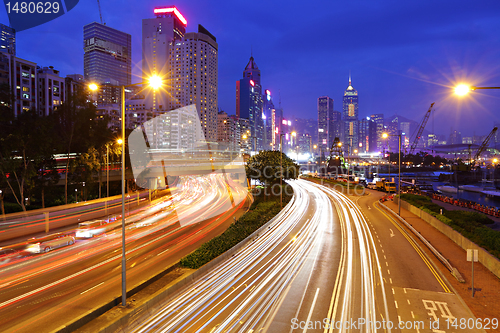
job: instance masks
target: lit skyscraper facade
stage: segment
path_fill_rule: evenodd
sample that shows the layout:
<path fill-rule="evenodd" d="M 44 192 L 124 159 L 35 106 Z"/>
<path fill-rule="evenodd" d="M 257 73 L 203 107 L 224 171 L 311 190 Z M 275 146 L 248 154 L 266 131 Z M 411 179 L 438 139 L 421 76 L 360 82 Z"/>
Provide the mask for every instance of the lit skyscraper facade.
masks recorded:
<path fill-rule="evenodd" d="M 264 143 L 264 131 L 263 112 L 262 89 L 260 81 L 261 75 L 253 57 L 251 57 L 243 73 L 243 79 L 238 80 L 236 83 L 236 115 L 240 118 L 248 119 L 251 133 L 251 144 L 254 151 L 262 150 Z"/>
<path fill-rule="evenodd" d="M 384 131 L 384 115 L 382 114 L 373 114 L 369 117 L 375 122 L 376 126 L 376 150 L 381 152 L 383 149 L 384 145 L 382 135 Z"/>
<path fill-rule="evenodd" d="M 270 91 L 266 89 L 263 95 L 263 124 L 264 128 L 263 135 L 263 146 L 264 150 L 273 150 L 273 145 L 272 140 L 275 124 L 273 127 L 273 113 L 275 108 L 272 99 Z"/>
<path fill-rule="evenodd" d="M 336 137 L 337 137 L 342 140 L 342 123 L 341 112 L 337 111 L 333 111 L 332 113 L 332 117 L 329 123 L 329 140 L 330 148 L 333 143 Z"/>
<path fill-rule="evenodd" d="M 155 8 L 155 18 L 143 20 L 142 42 L 143 52 L 143 79 L 147 80 L 151 75 L 157 75 L 168 81 L 168 85 L 153 93 L 146 93 L 146 106 L 155 113 L 161 113 L 190 105 L 195 104 L 199 116 L 206 140 L 213 142 L 217 141 L 218 79 L 218 45 L 215 37 L 202 26 L 198 24 L 198 32 L 186 32 L 187 21 L 175 7 Z"/>
<path fill-rule="evenodd" d="M 8 26 L 1 24 L 0 25 L 0 51 L 5 52 L 12 55 L 16 56 L 16 49 L 15 45 L 16 34 L 14 29 Z"/>
<path fill-rule="evenodd" d="M 370 117 L 362 118 L 359 124 L 359 141 L 358 148 L 358 152 L 363 153 L 375 152 L 377 149 L 377 125 Z"/>
<path fill-rule="evenodd" d="M 127 85 L 131 84 L 131 35 L 109 27 L 99 23 L 94 22 L 84 26 L 84 76 L 86 81 L 99 84 L 106 83 L 110 83 L 116 85 Z"/>
<path fill-rule="evenodd" d="M 325 151 L 330 148 L 334 138 L 330 138 L 330 130 L 333 130 L 333 127 L 331 123 L 333 120 L 333 103 L 334 103 L 333 99 L 327 96 L 323 96 L 318 98 L 317 106 L 318 110 L 318 140 L 319 148 Z"/>
<path fill-rule="evenodd" d="M 358 149 L 359 140 L 358 129 L 358 93 L 352 86 L 351 82 L 351 78 L 349 78 L 349 84 L 347 88 L 344 93 L 343 100 L 343 112 L 344 134 L 344 138 L 343 140 L 345 149 L 348 154 L 352 152 L 354 149 Z"/>

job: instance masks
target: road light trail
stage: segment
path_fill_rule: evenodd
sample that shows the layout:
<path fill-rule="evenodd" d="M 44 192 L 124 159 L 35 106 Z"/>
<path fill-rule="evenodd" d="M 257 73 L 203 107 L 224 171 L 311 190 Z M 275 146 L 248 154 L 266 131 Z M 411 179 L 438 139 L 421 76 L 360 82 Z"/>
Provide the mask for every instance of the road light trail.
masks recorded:
<path fill-rule="evenodd" d="M 96 299 L 113 297 L 119 289 L 113 289 L 119 284 L 118 271 L 121 255 L 119 251 L 121 230 L 112 230 L 103 236 L 78 241 L 75 245 L 59 249 L 11 263 L 0 268 L 0 278 L 2 285 L 0 292 L 0 331 L 24 331 L 45 326 L 46 321 L 55 322 L 47 318 L 58 317 L 59 323 L 53 329 L 67 322 L 68 318 L 79 315 Z M 155 205 L 128 217 L 126 245 L 127 249 L 127 279 L 133 280 L 132 286 L 159 269 L 150 266 L 172 261 L 187 247 L 191 247 L 232 218 L 235 210 L 243 204 L 242 200 L 246 195 L 246 191 L 235 183 L 218 175 L 196 178 L 186 178 L 180 192 L 171 199 L 157 200 Z M 182 227 L 177 220 L 179 213 L 191 224 Z M 16 311 L 8 311 L 14 307 Z"/>
<path fill-rule="evenodd" d="M 304 267 L 308 256 L 316 259 L 314 249 L 318 250 L 321 243 L 332 241 L 324 239 L 324 228 L 333 220 L 332 204 L 336 207 L 341 223 L 342 236 L 341 261 L 329 311 L 324 313 L 323 317 L 328 315 L 331 320 L 344 320 L 363 317 L 367 321 L 375 322 L 379 316 L 389 319 L 385 297 L 376 301 L 375 293 L 385 293 L 374 241 L 361 213 L 350 199 L 340 193 L 312 183 L 300 180 L 289 182 L 294 190 L 294 196 L 292 200 L 275 219 L 270 228 L 238 252 L 234 256 L 213 269 L 160 308 L 150 318 L 136 318 L 134 322 L 142 322 L 131 331 L 138 332 L 252 332 L 267 331 L 287 294 L 291 285 Z M 309 320 L 317 310 L 312 307 L 305 314 Z M 297 314 L 301 309 L 303 298 L 297 300 Z M 365 332 L 374 332 L 371 327 Z M 359 316 L 356 309 L 361 309 Z"/>

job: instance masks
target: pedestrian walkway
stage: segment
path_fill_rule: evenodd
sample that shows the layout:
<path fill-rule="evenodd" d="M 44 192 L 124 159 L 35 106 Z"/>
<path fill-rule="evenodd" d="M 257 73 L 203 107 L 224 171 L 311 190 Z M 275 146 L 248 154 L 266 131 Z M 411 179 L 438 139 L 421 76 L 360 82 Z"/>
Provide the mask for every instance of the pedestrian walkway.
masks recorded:
<path fill-rule="evenodd" d="M 477 318 L 497 318 L 500 322 L 500 307 L 498 303 L 500 299 L 500 279 L 488 270 L 480 263 L 474 263 L 474 288 L 481 288 L 481 291 L 476 291 L 475 297 L 472 299 L 471 291 L 467 289 L 471 287 L 471 262 L 466 262 L 466 251 L 461 248 L 443 234 L 423 220 L 402 207 L 401 209 L 401 216 L 410 224 L 436 248 L 460 273 L 465 280 L 465 283 L 460 283 L 451 275 L 449 271 L 432 253 L 426 246 L 419 242 L 419 243 L 447 279 L 466 303 Z M 399 207 L 392 201 L 387 201 L 383 203 L 396 213 Z M 500 327 L 495 330 L 489 330 L 486 332 L 500 332 Z M 450 210 L 461 208 L 456 206 L 450 205 Z"/>

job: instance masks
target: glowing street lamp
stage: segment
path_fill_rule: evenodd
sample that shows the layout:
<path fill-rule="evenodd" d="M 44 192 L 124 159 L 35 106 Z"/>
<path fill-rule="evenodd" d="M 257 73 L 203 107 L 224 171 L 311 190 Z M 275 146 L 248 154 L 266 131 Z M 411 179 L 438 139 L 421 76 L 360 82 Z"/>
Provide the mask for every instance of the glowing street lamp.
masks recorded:
<path fill-rule="evenodd" d="M 137 83 L 135 84 L 116 86 L 121 88 L 121 138 L 117 141 L 122 147 L 121 175 L 122 195 L 122 269 L 122 306 L 126 306 L 126 260 L 125 237 L 125 101 L 125 88 L 140 85 L 147 85 L 155 90 L 161 87 L 163 79 L 156 75 L 154 75 L 145 82 Z M 98 88 L 98 84 L 92 83 L 87 86 L 92 91 L 96 91 Z"/>
<path fill-rule="evenodd" d="M 500 89 L 500 87 L 482 87 L 470 86 L 466 84 L 458 84 L 454 89 L 454 93 L 459 96 L 463 96 L 468 94 L 471 90 L 472 91 L 480 89 Z"/>

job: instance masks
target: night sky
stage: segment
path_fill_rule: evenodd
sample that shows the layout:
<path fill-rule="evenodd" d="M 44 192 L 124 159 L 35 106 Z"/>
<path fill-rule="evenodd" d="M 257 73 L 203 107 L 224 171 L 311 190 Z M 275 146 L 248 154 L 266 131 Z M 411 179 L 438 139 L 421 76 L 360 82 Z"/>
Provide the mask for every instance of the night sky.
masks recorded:
<path fill-rule="evenodd" d="M 500 0 L 413 1 L 371 0 L 343 1 L 214 1 L 198 0 L 170 2 L 148 1 L 101 0 L 103 18 L 107 25 L 132 35 L 134 82 L 140 82 L 141 54 L 141 19 L 154 17 L 153 10 L 155 6 L 175 5 L 188 21 L 187 32 L 196 31 L 198 23 L 204 25 L 217 39 L 219 47 L 219 107 L 231 114 L 235 114 L 235 81 L 241 78 L 252 49 L 255 60 L 261 71 L 263 88 L 271 90 L 277 106 L 279 90 L 285 117 L 317 118 L 316 102 L 319 96 L 328 95 L 334 99 L 335 110 L 341 111 L 343 92 L 347 86 L 350 71 L 353 87 L 359 91 L 359 106 L 360 118 L 375 113 L 383 113 L 387 116 L 397 114 L 420 122 L 431 102 L 437 102 L 434 120 L 430 120 L 427 129 L 448 135 L 452 127 L 461 131 L 462 135 L 487 134 L 492 128 L 494 122 L 500 122 L 500 90 L 483 91 L 460 99 L 451 94 L 451 87 L 457 82 L 467 82 L 479 86 L 500 86 Z M 100 19 L 96 0 L 81 0 L 74 9 L 56 20 L 17 34 L 17 56 L 35 62 L 40 66 L 52 66 L 61 71 L 62 76 L 75 73 L 83 74 L 83 25 Z M 8 25 L 8 19 L 4 8 L 0 21 Z"/>

